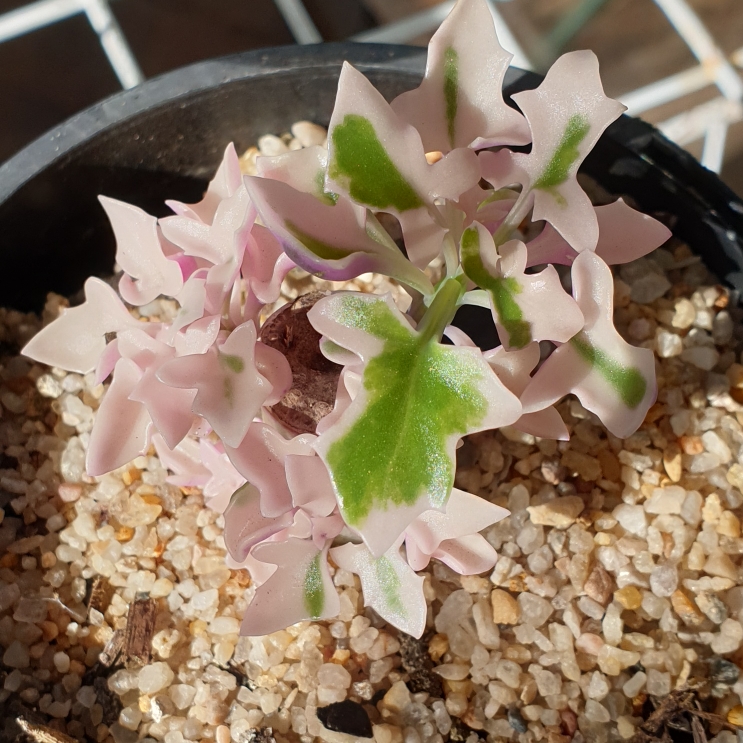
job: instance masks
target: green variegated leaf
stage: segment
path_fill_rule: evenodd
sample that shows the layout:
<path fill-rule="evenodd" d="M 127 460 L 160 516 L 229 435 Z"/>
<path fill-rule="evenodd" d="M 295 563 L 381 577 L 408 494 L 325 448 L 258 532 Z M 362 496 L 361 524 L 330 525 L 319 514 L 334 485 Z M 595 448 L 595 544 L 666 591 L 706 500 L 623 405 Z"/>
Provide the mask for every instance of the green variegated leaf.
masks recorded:
<path fill-rule="evenodd" d="M 572 267 L 573 292 L 586 320 L 584 327 L 569 341 L 554 351 L 534 376 L 521 396 L 526 414 L 543 410 L 571 391 L 579 398 L 584 407 L 596 414 L 611 433 L 618 437 L 627 437 L 638 428 L 656 397 L 655 361 L 651 349 L 633 347 L 619 335 L 613 324 L 613 301 L 614 289 L 611 270 L 599 256 L 587 250 L 576 258 Z"/>
<path fill-rule="evenodd" d="M 346 544 L 331 550 L 331 556 L 340 568 L 357 574 L 361 581 L 365 606 L 370 606 L 384 619 L 399 629 L 414 637 L 420 637 L 425 629 L 427 607 L 423 591 L 424 579 L 415 573 L 400 554 L 400 546 L 399 542 L 385 554 L 375 559 L 365 545 Z"/>
<path fill-rule="evenodd" d="M 496 250 L 491 235 L 483 225 L 475 223 L 464 231 L 461 242 L 461 257 L 463 269 L 468 277 L 488 293 L 499 336 L 505 348 L 510 350 L 523 348 L 533 341 L 548 340 L 565 343 L 583 327 L 583 316 L 575 300 L 563 290 L 556 270 L 552 265 L 537 274 L 526 274 L 527 247 L 519 241 L 511 241 L 500 247 L 500 256 Z"/>
<path fill-rule="evenodd" d="M 487 0 L 460 0 L 429 42 L 425 77 L 418 89 L 402 93 L 391 104 L 394 111 L 419 131 L 427 151 L 447 151 L 459 147 L 482 148 L 497 145 L 522 145 L 530 142 L 530 132 L 522 115 L 503 101 L 502 87 L 505 74 L 512 56 L 499 45 Z"/>
<path fill-rule="evenodd" d="M 315 446 L 328 467 L 344 521 L 359 532 L 374 556 L 383 555 L 417 514 L 429 509 L 443 509 L 449 496 L 454 479 L 456 442 L 467 433 L 511 424 L 521 415 L 518 400 L 502 385 L 476 348 L 455 348 L 438 343 L 439 336 L 450 317 L 435 317 L 449 301 L 452 315 L 460 285 L 455 280 L 443 286 L 416 332 L 389 297 L 340 292 L 317 303 L 308 316 L 316 329 L 332 341 L 356 354 L 361 359 L 363 372 L 361 389 L 334 425 L 322 433 Z"/>
<path fill-rule="evenodd" d="M 533 206 L 533 221 L 547 220 L 577 252 L 596 249 L 599 234 L 596 215 L 590 200 L 576 180 L 578 168 L 609 124 L 621 115 L 624 105 L 606 96 L 602 88 L 596 55 L 589 51 L 576 51 L 565 54 L 555 62 L 538 89 L 515 94 L 513 98 L 523 112 L 531 128 L 533 145 L 530 154 L 514 153 L 508 150 L 483 153 L 481 157 L 482 174 L 496 189 L 518 183 L 524 186 L 516 208 L 503 231 L 517 226 Z"/>
<path fill-rule="evenodd" d="M 340 608 L 338 595 L 328 572 L 327 561 L 327 549 L 318 549 L 312 540 L 291 538 L 283 542 L 264 542 L 253 548 L 253 556 L 260 562 L 276 565 L 276 570 L 257 590 L 244 615 L 241 631 L 244 635 L 266 635 L 303 620 L 327 619 L 336 616 Z"/>
<path fill-rule="evenodd" d="M 383 97 L 362 74 L 346 63 L 341 73 L 336 101 L 328 132 L 328 164 L 326 189 L 347 196 L 355 202 L 376 211 L 385 211 L 396 215 L 400 221 L 408 256 L 414 265 L 423 268 L 441 251 L 444 231 L 437 223 L 435 200 L 439 198 L 456 199 L 479 182 L 480 172 L 477 156 L 470 149 L 458 148 L 434 164 L 428 165 L 420 135 L 415 128 L 397 116 Z"/>

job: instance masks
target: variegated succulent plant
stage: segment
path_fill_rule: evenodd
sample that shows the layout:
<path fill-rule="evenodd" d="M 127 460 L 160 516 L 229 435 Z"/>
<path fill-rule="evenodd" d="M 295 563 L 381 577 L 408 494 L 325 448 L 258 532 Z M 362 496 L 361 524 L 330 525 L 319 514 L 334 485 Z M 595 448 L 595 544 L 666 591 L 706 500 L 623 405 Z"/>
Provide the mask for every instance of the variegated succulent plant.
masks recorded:
<path fill-rule="evenodd" d="M 84 304 L 66 311 L 28 344 L 24 353 L 39 361 L 111 381 L 98 412 L 87 450 L 87 470 L 93 477 L 125 465 L 153 445 L 176 485 L 200 486 L 212 507 L 225 512 L 225 540 L 232 564 L 249 569 L 256 589 L 243 621 L 244 634 L 265 634 L 301 620 L 333 618 L 340 609 L 327 561 L 359 575 L 367 605 L 403 631 L 420 637 L 427 619 L 421 572 L 433 557 L 465 575 L 492 568 L 497 556 L 479 531 L 507 515 L 505 509 L 453 487 L 457 444 L 469 433 L 509 426 L 539 437 L 566 439 L 569 432 L 553 404 L 571 392 L 619 438 L 636 430 L 656 395 L 652 351 L 627 345 L 614 328 L 611 266 L 645 255 L 670 237 L 665 226 L 619 201 L 595 208 L 575 178 L 582 161 L 623 107 L 604 95 L 594 54 L 576 51 L 560 57 L 537 89 L 512 96 L 520 111 L 504 103 L 501 85 L 511 57 L 499 46 L 486 0 L 460 0 L 431 41 L 422 85 L 388 103 L 360 72 L 344 64 L 326 145 L 258 159 L 258 176 L 243 177 L 232 145 L 200 204 L 169 203 L 174 215 L 158 220 L 135 207 L 101 197 L 118 243 L 119 294 L 98 278 L 88 279 Z M 279 298 L 283 279 L 295 265 L 326 279 L 347 280 L 372 271 L 395 279 L 409 294 L 408 306 L 397 306 L 392 296 L 338 290 L 316 302 L 307 314 L 325 358 L 342 366 L 333 407 L 310 433 L 290 433 L 269 412 L 292 386 L 292 370 L 284 354 L 261 339 L 262 309 Z M 490 307 L 502 346 L 484 352 L 450 322 L 463 303 Z M 142 307 L 162 295 L 176 299 L 180 308 L 172 322 L 142 322 L 123 303 Z M 380 212 L 400 221 L 404 252 L 384 228 Z M 572 297 L 553 264 L 571 266 Z"/>

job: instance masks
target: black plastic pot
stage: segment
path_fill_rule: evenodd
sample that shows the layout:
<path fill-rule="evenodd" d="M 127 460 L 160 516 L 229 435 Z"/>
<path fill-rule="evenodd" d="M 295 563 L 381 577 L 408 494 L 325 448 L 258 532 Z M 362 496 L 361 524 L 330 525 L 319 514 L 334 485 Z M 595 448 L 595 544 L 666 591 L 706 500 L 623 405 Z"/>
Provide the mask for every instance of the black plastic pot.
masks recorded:
<path fill-rule="evenodd" d="M 96 197 L 100 193 L 134 203 L 157 215 L 165 215 L 164 199 L 198 200 L 228 141 L 234 141 L 239 151 L 251 145 L 262 133 L 286 131 L 295 120 L 306 119 L 327 125 L 331 115 L 341 63 L 346 59 L 363 71 L 388 99 L 418 84 L 425 66 L 424 48 L 343 43 L 261 50 L 189 66 L 112 97 L 75 116 L 30 145 L 0 167 L 0 305 L 26 310 L 41 308 L 47 291 L 74 294 L 88 275 L 110 273 L 114 254 L 113 237 Z M 648 125 L 625 116 L 609 128 L 582 168 L 611 193 L 631 195 L 643 211 L 665 215 L 676 236 L 687 242 L 722 280 L 743 291 L 743 202 L 714 175 Z M 538 85 L 540 77 L 512 68 L 506 79 L 507 94 Z"/>

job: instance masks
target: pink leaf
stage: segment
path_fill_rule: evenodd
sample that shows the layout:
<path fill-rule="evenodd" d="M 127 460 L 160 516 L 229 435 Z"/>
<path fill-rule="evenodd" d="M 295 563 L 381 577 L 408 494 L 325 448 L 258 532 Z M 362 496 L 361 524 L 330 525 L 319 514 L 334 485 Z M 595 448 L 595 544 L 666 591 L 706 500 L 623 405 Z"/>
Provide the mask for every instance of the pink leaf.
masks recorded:
<path fill-rule="evenodd" d="M 497 145 L 524 145 L 531 141 L 529 129 L 522 115 L 505 104 L 502 93 L 503 80 L 512 55 L 503 50 L 498 41 L 487 0 L 461 0 L 429 41 L 425 78 L 417 89 L 401 94 L 391 104 L 395 113 L 419 131 L 425 150 L 446 152 L 457 147 L 487 147 Z"/>
<path fill-rule="evenodd" d="M 259 299 L 266 304 L 274 302 L 279 298 L 282 281 L 295 264 L 284 252 L 279 240 L 264 226 L 255 224 L 248 239 L 242 266 L 242 274 Z"/>
<path fill-rule="evenodd" d="M 143 374 L 131 359 L 122 358 L 117 362 L 112 382 L 101 402 L 91 434 L 86 461 L 86 468 L 89 476 L 99 476 L 125 465 L 147 450 L 148 443 L 148 428 L 150 424 L 150 417 L 146 409 L 142 404 L 130 400 L 129 396 Z"/>
<path fill-rule="evenodd" d="M 209 471 L 211 476 L 202 488 L 208 507 L 220 513 L 224 511 L 233 492 L 244 484 L 245 480 L 235 468 L 225 453 L 211 442 L 201 438 L 199 442 L 199 453 L 201 460 Z"/>
<path fill-rule="evenodd" d="M 293 380 L 291 368 L 287 359 L 281 352 L 259 341 L 255 344 L 255 362 L 258 372 L 270 382 L 272 388 L 270 394 L 266 399 L 264 404 L 268 406 L 278 403 L 291 388 Z"/>
<path fill-rule="evenodd" d="M 474 575 L 482 573 L 493 568 L 497 559 L 496 551 L 481 534 L 471 534 L 469 535 L 444 541 L 432 556 L 445 564 L 460 575 Z"/>
<path fill-rule="evenodd" d="M 221 265 L 237 259 L 240 251 L 244 247 L 255 218 L 255 211 L 252 207 L 245 187 L 241 183 L 239 188 L 231 195 L 219 203 L 216 209 L 212 223 L 204 223 L 186 216 L 172 216 L 159 219 L 159 225 L 165 237 L 180 248 L 188 255 L 203 259 L 215 265 Z"/>
<path fill-rule="evenodd" d="M 177 333 L 172 341 L 178 357 L 193 354 L 204 354 L 215 343 L 220 329 L 221 319 L 217 314 L 200 318 L 192 322 L 184 333 Z"/>
<path fill-rule="evenodd" d="M 300 508 L 313 518 L 326 517 L 330 515 L 337 505 L 332 485 L 325 464 L 318 456 L 308 456 L 289 454 L 285 459 L 286 478 L 289 489 L 292 495 L 293 505 Z"/>
<path fill-rule="evenodd" d="M 260 493 L 251 483 L 246 483 L 233 494 L 224 513 L 225 519 L 224 539 L 226 548 L 232 558 L 238 563 L 244 560 L 254 546 L 280 531 L 289 527 L 293 521 L 293 513 L 289 512 L 273 518 L 265 518 L 260 511 Z"/>
<path fill-rule="evenodd" d="M 210 470 L 201 461 L 199 441 L 189 437 L 180 442 L 174 449 L 169 448 L 160 434 L 156 433 L 152 437 L 152 443 L 163 466 L 175 473 L 167 478 L 167 482 L 180 487 L 203 487 L 211 475 Z"/>
<path fill-rule="evenodd" d="M 625 106 L 605 96 L 600 79 L 597 59 L 591 51 L 576 51 L 564 55 L 555 62 L 542 83 L 536 90 L 518 93 L 513 96 L 529 123 L 532 133 L 532 151 L 528 154 L 505 151 L 482 154 L 481 163 L 483 176 L 497 188 L 521 182 L 523 188 L 517 207 L 518 221 L 524 217 L 533 203 L 533 221 L 547 219 L 576 251 L 595 250 L 598 238 L 598 227 L 594 210 L 589 198 L 578 184 L 576 178 L 578 168 L 607 126 L 623 112 Z"/>
<path fill-rule="evenodd" d="M 130 327 L 137 327 L 141 323 L 132 317 L 113 289 L 98 278 L 89 278 L 85 283 L 85 302 L 79 306 L 63 310 L 60 316 L 34 336 L 24 348 L 22 353 L 38 362 L 83 374 L 93 371 L 106 346 L 106 334 L 115 333 Z"/>
<path fill-rule="evenodd" d="M 434 223 L 426 230 L 426 222 L 439 220 L 434 201 L 438 198 L 455 199 L 479 182 L 480 172 L 477 157 L 468 149 L 456 149 L 433 165 L 428 165 L 419 133 L 396 115 L 381 95 L 362 74 L 346 63 L 342 69 L 336 102 L 329 128 L 329 156 L 327 188 L 373 210 L 392 213 L 400 218 L 408 254 L 415 265 L 423 268 L 435 234 Z"/>
<path fill-rule="evenodd" d="M 258 176 L 283 182 L 295 189 L 304 193 L 311 194 L 330 205 L 337 199 L 337 195 L 325 191 L 325 181 L 328 151 L 325 147 L 313 146 L 282 154 L 274 157 L 258 157 L 256 163 Z"/>
<path fill-rule="evenodd" d="M 225 447 L 225 451 L 239 473 L 258 488 L 261 494 L 261 507 L 263 515 L 270 517 L 277 516 L 293 508 L 293 498 L 286 479 L 285 464 L 288 455 L 293 454 L 308 456 L 314 454 L 311 444 L 316 437 L 306 434 L 290 439 L 285 439 L 273 428 L 263 423 L 254 422 L 250 426 L 247 434 L 238 448 Z"/>
<path fill-rule="evenodd" d="M 484 356 L 498 377 L 509 390 L 520 397 L 531 381 L 530 374 L 540 360 L 539 343 L 533 342 L 522 349 L 509 352 L 502 346 L 485 353 Z M 557 409 L 550 407 L 543 410 L 522 415 L 512 427 L 520 431 L 544 438 L 563 440 L 569 440 L 569 432 Z"/>
<path fill-rule="evenodd" d="M 210 225 L 214 220 L 217 209 L 221 202 L 233 196 L 242 184 L 242 176 L 238 157 L 232 142 L 226 148 L 220 165 L 214 177 L 210 183 L 202 201 L 196 204 L 188 205 L 172 200 L 166 201 L 167 205 L 178 215 Z"/>
<path fill-rule="evenodd" d="M 405 532 L 406 546 L 413 542 L 420 553 L 431 557 L 445 540 L 455 539 L 473 534 L 505 518 L 510 515 L 508 511 L 478 496 L 453 488 L 444 512 L 433 510 L 425 511 L 410 524 Z M 410 563 L 417 570 L 423 569 L 428 564 L 427 559 L 423 565 Z"/>
<path fill-rule="evenodd" d="M 125 273 L 119 283 L 119 291 L 124 300 L 134 305 L 145 305 L 160 295 L 174 296 L 181 290 L 183 283 L 181 268 L 176 262 L 167 258 L 163 252 L 156 219 L 137 207 L 108 197 L 99 196 L 99 200 L 107 214 L 116 239 L 117 247 L 116 260 Z"/>
<path fill-rule="evenodd" d="M 259 561 L 277 565 L 277 569 L 269 579 L 259 587 L 245 612 L 240 634 L 255 636 L 269 634 L 301 621 L 335 618 L 340 609 L 340 601 L 327 569 L 327 549 L 319 551 L 312 541 L 292 538 L 282 543 L 263 543 L 253 548 L 253 554 Z"/>
<path fill-rule="evenodd" d="M 551 405 L 569 392 L 573 392 L 585 407 L 595 413 L 614 436 L 627 437 L 639 427 L 656 396 L 655 365 L 652 350 L 632 346 L 624 341 L 613 326 L 613 283 L 610 268 L 595 254 L 587 250 L 575 259 L 572 270 L 574 295 L 585 316 L 585 327 L 569 342 L 554 351 L 534 377 L 521 398 L 525 413 L 535 412 Z"/>
<path fill-rule="evenodd" d="M 331 556 L 338 566 L 358 575 L 361 581 L 365 606 L 370 606 L 384 619 L 399 629 L 414 637 L 420 638 L 425 628 L 427 608 L 423 590 L 423 577 L 417 576 L 400 554 L 400 540 L 380 558 L 375 558 L 365 545 L 355 545 L 350 543 L 332 549 Z"/>
<path fill-rule="evenodd" d="M 256 340 L 255 324 L 251 321 L 236 328 L 218 349 L 211 348 L 206 353 L 178 357 L 164 364 L 157 372 L 158 380 L 171 387 L 197 390 L 193 405 L 193 412 L 205 418 L 226 445 L 236 448 L 242 442 L 252 421 L 272 391 L 271 383 L 257 371 L 254 356 Z"/>
<path fill-rule="evenodd" d="M 137 329 L 131 329 L 121 333 L 118 338 L 118 348 L 122 357 L 132 359 L 143 373 L 129 395 L 130 400 L 141 403 L 145 406 L 157 431 L 161 433 L 168 446 L 172 449 L 188 434 L 194 420 L 194 416 L 191 410 L 196 392 L 192 390 L 176 389 L 163 384 L 156 375 L 162 365 L 175 356 L 175 349 L 150 337 L 147 333 Z"/>
<path fill-rule="evenodd" d="M 599 237 L 595 252 L 609 265 L 623 264 L 637 259 L 646 255 L 664 243 L 671 235 L 670 230 L 658 220 L 629 207 L 621 198 L 611 204 L 595 207 L 595 211 L 599 228 Z M 551 225 L 546 224 L 542 232 L 533 240 L 527 244 L 528 257 L 527 266 L 532 266 L 544 263 L 554 263 L 570 265 L 578 254 Z"/>
<path fill-rule="evenodd" d="M 551 266 L 536 274 L 526 274 L 526 246 L 520 241 L 509 241 L 496 250 L 491 235 L 484 226 L 476 222 L 463 233 L 461 244 L 462 265 L 467 276 L 487 292 L 500 339 L 507 350 L 522 348 L 534 340 L 568 341 L 583 326 L 583 317 L 577 304 L 563 289 L 555 268 Z"/>

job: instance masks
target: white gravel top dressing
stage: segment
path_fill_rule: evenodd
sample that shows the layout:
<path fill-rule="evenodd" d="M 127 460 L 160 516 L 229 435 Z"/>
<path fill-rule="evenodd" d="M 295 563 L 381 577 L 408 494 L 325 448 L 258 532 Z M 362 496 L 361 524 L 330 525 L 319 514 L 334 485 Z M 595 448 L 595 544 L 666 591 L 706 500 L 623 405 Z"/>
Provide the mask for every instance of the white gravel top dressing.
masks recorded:
<path fill-rule="evenodd" d="M 710 741 L 736 743 L 736 734 L 722 722 L 742 722 L 743 596 L 743 375 L 741 311 L 685 245 L 676 244 L 615 271 L 616 327 L 628 341 L 656 351 L 659 396 L 639 431 L 626 440 L 615 439 L 572 397 L 558 405 L 572 436 L 567 443 L 539 439 L 507 429 L 469 437 L 460 451 L 457 486 L 510 509 L 513 514 L 484 533 L 500 555 L 492 574 L 463 578 L 437 562 L 424 571 L 429 630 L 421 642 L 400 635 L 364 607 L 358 577 L 337 568 L 332 576 L 340 596 L 340 617 L 330 622 L 302 623 L 263 638 L 239 638 L 240 620 L 252 594 L 248 573 L 224 567 L 223 517 L 204 508 L 202 494 L 165 483 L 168 473 L 153 454 L 98 479 L 84 474 L 86 444 L 104 389 L 85 377 L 39 366 L 15 354 L 40 326 L 38 317 L 0 310 L 0 441 L 3 453 L 0 462 L 0 695 L 7 727 L 19 716 L 37 741 L 162 742 L 324 741 L 342 743 L 363 739 L 348 729 L 350 710 L 368 718 L 375 743 L 435 743 L 446 740 L 574 743 L 630 739 L 637 734 L 653 697 L 662 699 L 677 689 L 698 687 L 706 709 L 721 717 L 706 723 Z M 134 602 L 154 599 L 151 657 L 145 666 L 123 656 L 106 664 Z M 324 130 L 302 122 L 287 137 L 263 136 L 259 147 L 269 155 L 323 141 Z M 286 301 L 315 287 L 332 287 L 303 274 L 286 282 Z M 141 316 L 167 316 L 177 310 L 174 301 L 160 301 L 142 309 Z M 364 275 L 350 287 L 383 292 L 387 280 Z M 65 301 L 50 296 L 43 320 L 55 318 Z M 351 699 L 332 721 L 321 708 Z M 247 173 L 254 164 L 255 148 L 242 158 Z"/>

